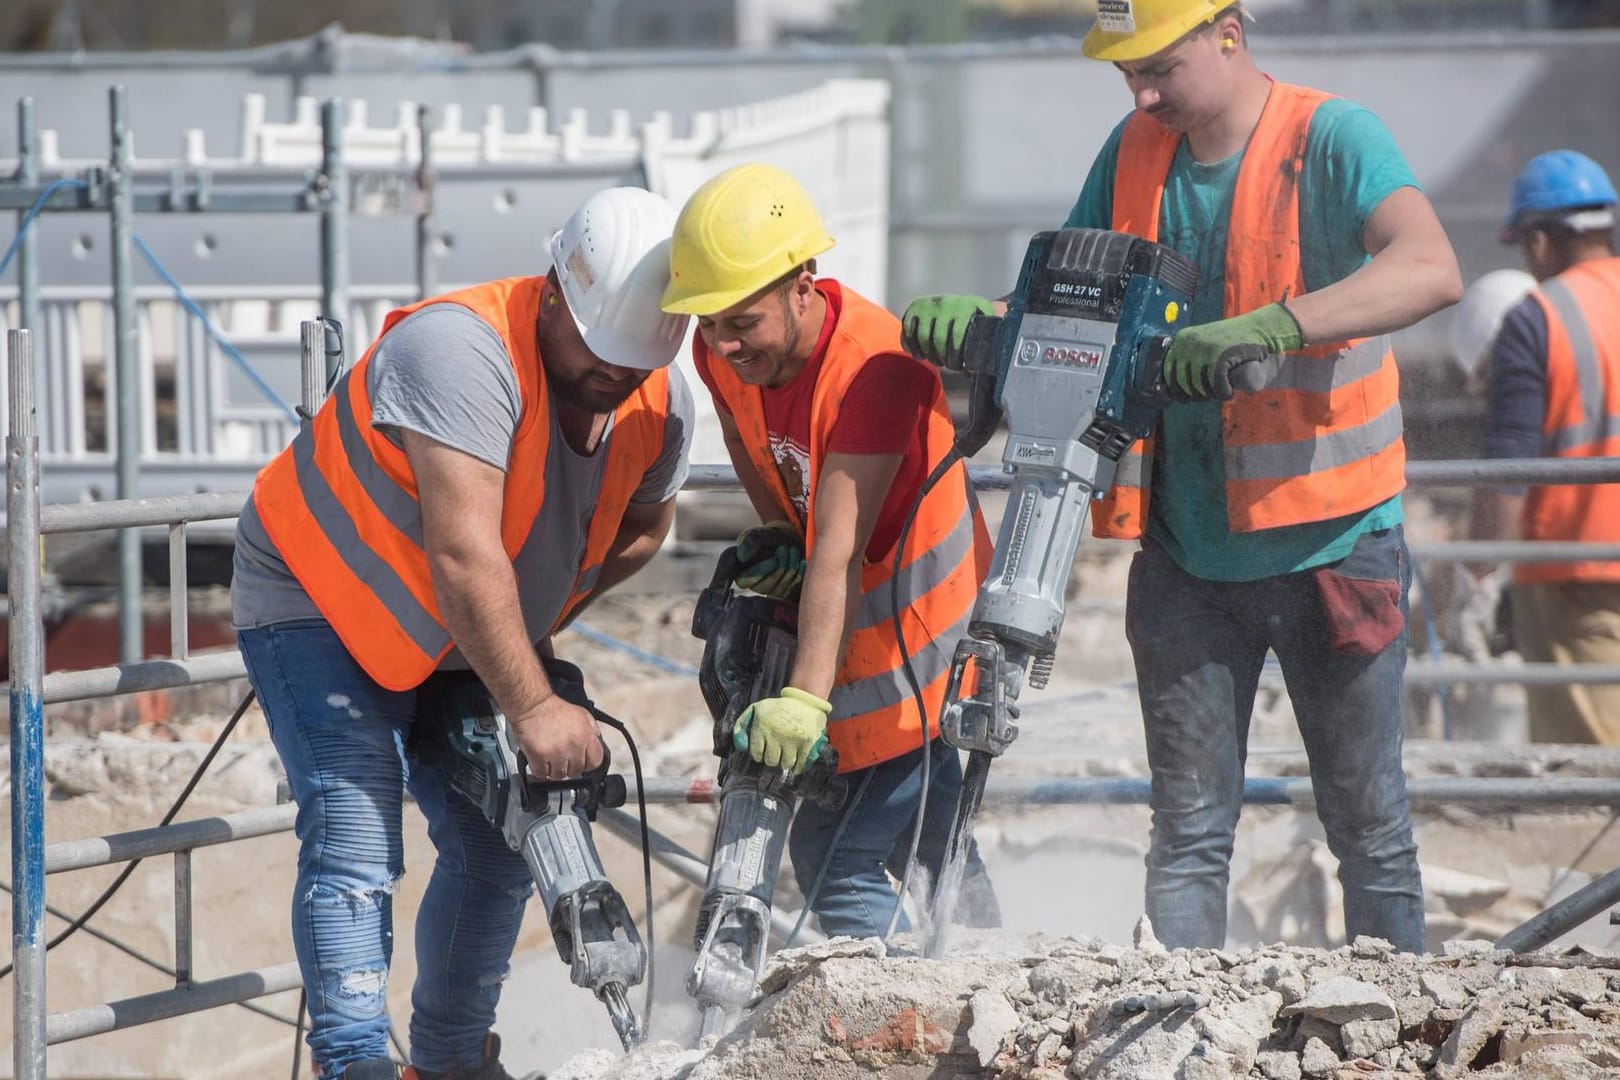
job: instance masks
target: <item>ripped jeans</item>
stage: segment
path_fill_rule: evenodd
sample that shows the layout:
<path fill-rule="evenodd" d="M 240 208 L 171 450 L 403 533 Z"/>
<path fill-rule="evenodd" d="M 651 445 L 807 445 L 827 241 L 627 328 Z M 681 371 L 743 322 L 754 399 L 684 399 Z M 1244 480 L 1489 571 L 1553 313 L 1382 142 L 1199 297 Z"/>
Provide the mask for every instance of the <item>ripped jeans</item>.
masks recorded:
<path fill-rule="evenodd" d="M 417 970 L 410 1024 L 411 1059 L 419 1068 L 440 1071 L 480 1061 L 533 881 L 526 865 L 472 804 L 452 791 L 441 771 L 406 761 L 404 748 L 415 713 L 416 693 L 387 691 L 366 676 L 325 621 L 303 620 L 237 633 L 245 664 L 297 802 L 298 871 L 292 906 L 292 933 L 308 997 L 311 1049 L 321 1077 L 338 1077 L 350 1063 L 388 1056 L 387 986 L 393 943 L 392 896 L 405 870 L 401 827 L 403 795 L 407 788 L 425 816 L 437 857 L 415 924 Z"/>

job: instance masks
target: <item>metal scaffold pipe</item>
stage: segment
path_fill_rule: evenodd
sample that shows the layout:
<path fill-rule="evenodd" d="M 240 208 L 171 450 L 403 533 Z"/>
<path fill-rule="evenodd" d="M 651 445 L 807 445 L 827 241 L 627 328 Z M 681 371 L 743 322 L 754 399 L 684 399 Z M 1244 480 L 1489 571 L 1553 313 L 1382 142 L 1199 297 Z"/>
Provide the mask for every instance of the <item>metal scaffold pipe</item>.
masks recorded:
<path fill-rule="evenodd" d="M 145 394 L 140 384 L 139 338 L 133 265 L 134 214 L 134 179 L 126 88 L 116 85 L 109 90 L 111 120 L 110 217 L 112 270 L 117 449 L 117 496 L 121 500 L 137 497 Z M 140 532 L 123 528 L 118 536 L 118 602 L 119 656 L 122 663 L 134 663 L 143 657 L 143 624 L 141 606 L 142 565 Z"/>
<path fill-rule="evenodd" d="M 1570 896 L 1528 920 L 1503 936 L 1496 943 L 1499 948 L 1513 952 L 1533 951 L 1549 943 L 1610 907 L 1620 902 L 1620 870 L 1615 870 L 1597 879 Z"/>
<path fill-rule="evenodd" d="M 1542 806 L 1620 806 L 1620 778 L 1417 777 L 1407 780 L 1408 800 L 1419 805 L 1465 806 L 1477 809 Z M 1148 804 L 1151 784 L 1147 777 L 1077 778 L 1073 777 L 997 777 L 987 787 L 984 802 L 1005 805 Z M 1244 782 L 1244 804 L 1307 807 L 1315 804 L 1309 777 L 1250 777 Z M 646 798 L 649 803 L 710 805 L 718 801 L 718 788 L 712 778 L 651 777 L 646 780 Z"/>
<path fill-rule="evenodd" d="M 43 635 L 40 620 L 41 586 L 38 522 L 39 508 L 34 339 L 31 330 L 9 330 L 7 336 L 9 430 L 7 436 L 8 587 L 11 615 L 8 623 L 12 845 L 11 849 L 13 973 L 13 1075 L 19 1080 L 43 1080 L 46 1075 L 45 1038 L 46 1013 L 44 820 Z"/>

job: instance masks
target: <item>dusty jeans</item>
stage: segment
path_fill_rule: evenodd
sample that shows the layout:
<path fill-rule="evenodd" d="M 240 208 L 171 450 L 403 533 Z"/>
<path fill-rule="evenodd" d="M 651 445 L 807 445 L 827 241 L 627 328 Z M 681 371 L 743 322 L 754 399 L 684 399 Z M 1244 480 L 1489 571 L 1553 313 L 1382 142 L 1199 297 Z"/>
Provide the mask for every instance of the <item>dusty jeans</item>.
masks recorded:
<path fill-rule="evenodd" d="M 403 748 L 415 715 L 416 693 L 385 691 L 360 670 L 328 623 L 312 620 L 238 632 L 242 654 L 299 807 L 295 826 L 301 849 L 291 911 L 294 943 L 308 995 L 311 1049 L 322 1076 L 337 1076 L 351 1063 L 387 1056 L 386 991 L 394 937 L 391 901 L 403 872 L 402 801 L 407 787 L 426 818 L 438 856 L 418 913 L 415 936 L 418 972 L 412 998 L 411 1055 L 416 1066 L 437 1071 L 480 1062 L 532 882 L 527 866 L 470 802 L 450 790 L 440 771 L 407 762 Z"/>
<path fill-rule="evenodd" d="M 889 875 L 903 875 L 919 808 L 921 747 L 897 758 L 846 774 L 851 795 L 843 808 L 830 811 L 807 801 L 799 808 L 789 836 L 789 855 L 800 891 L 808 895 L 824 867 L 824 879 L 813 909 L 825 934 L 859 937 L 882 936 L 899 900 Z M 941 870 L 962 783 L 960 753 L 938 738 L 931 743 L 929 793 L 918 854 L 919 872 L 931 883 Z M 1001 913 L 976 844 L 968 849 L 956 921 L 972 926 L 999 926 Z M 897 929 L 909 930 L 909 920 L 902 914 Z M 837 831 L 847 816 L 841 836 Z"/>
<path fill-rule="evenodd" d="M 1400 527 L 1361 536 L 1349 556 L 1329 568 L 1331 590 L 1311 570 L 1241 584 L 1191 577 L 1151 540 L 1134 558 L 1128 584 L 1127 633 L 1135 659 L 1151 775 L 1152 827 L 1146 879 L 1146 909 L 1162 942 L 1172 947 L 1221 947 L 1225 940 L 1229 864 L 1241 805 L 1249 723 L 1267 649 L 1278 658 L 1308 757 L 1319 815 L 1343 885 L 1347 934 L 1381 936 L 1405 951 L 1423 947 L 1423 899 L 1401 764 L 1403 676 L 1408 646 L 1404 623 L 1411 566 Z M 1329 612 L 1326 597 L 1352 591 L 1358 581 L 1368 583 L 1366 613 Z M 1358 621 L 1386 624 L 1395 637 L 1369 656 L 1357 651 L 1379 643 L 1378 634 L 1345 634 Z M 1399 611 L 1373 612 L 1380 596 Z"/>

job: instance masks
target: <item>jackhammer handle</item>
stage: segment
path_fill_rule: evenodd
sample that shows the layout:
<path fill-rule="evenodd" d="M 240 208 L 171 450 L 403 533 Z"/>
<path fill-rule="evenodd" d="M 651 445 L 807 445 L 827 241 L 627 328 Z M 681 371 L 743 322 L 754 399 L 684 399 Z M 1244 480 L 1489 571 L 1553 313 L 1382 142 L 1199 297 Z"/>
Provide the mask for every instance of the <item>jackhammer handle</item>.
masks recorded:
<path fill-rule="evenodd" d="M 558 780 L 538 779 L 529 772 L 526 757 L 520 753 L 518 759 L 524 785 L 528 791 L 543 793 L 562 791 L 582 792 L 592 796 L 586 800 L 592 817 L 597 807 L 620 807 L 627 800 L 627 789 L 622 775 L 610 774 L 611 754 L 606 743 L 598 737 L 602 745 L 602 761 L 598 767 L 576 776 Z"/>
<path fill-rule="evenodd" d="M 972 373 L 993 374 L 997 367 L 998 340 L 1003 321 L 1003 317 L 979 313 L 973 315 L 964 331 L 961 348 L 954 357 L 947 357 L 945 366 L 950 369 Z"/>
<path fill-rule="evenodd" d="M 1234 346 L 1222 355 L 1215 369 L 1209 395 L 1205 397 L 1193 397 L 1172 389 L 1164 380 L 1163 367 L 1172 339 L 1166 335 L 1146 340 L 1141 347 L 1142 380 L 1150 394 L 1171 402 L 1182 402 L 1202 400 L 1227 401 L 1238 392 L 1255 392 L 1263 389 L 1269 384 L 1279 365 L 1279 358 L 1260 345 Z"/>
<path fill-rule="evenodd" d="M 1215 374 L 1212 395 L 1216 400 L 1228 400 L 1236 391 L 1253 392 L 1265 389 L 1278 368 L 1281 359 L 1260 345 L 1241 345 L 1228 350 L 1222 357 Z"/>

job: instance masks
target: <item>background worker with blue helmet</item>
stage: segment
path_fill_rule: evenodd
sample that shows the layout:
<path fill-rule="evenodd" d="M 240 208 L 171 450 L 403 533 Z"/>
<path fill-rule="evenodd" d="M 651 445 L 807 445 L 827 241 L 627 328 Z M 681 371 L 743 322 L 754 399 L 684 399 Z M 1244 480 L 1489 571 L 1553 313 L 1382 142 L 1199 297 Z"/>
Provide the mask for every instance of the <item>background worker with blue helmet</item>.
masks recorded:
<path fill-rule="evenodd" d="M 1513 185 L 1502 241 L 1518 245 L 1526 268 L 1540 284 L 1506 313 L 1487 360 L 1487 457 L 1569 457 L 1620 456 L 1620 262 L 1613 245 L 1617 192 L 1604 168 L 1585 154 L 1566 149 L 1540 154 L 1527 164 Z M 1511 601 L 1514 643 L 1527 662 L 1620 664 L 1620 562 L 1517 563 L 1512 572 Z M 1477 538 L 1620 542 L 1620 486 L 1590 484 L 1481 489 L 1474 498 L 1472 533 Z M 1620 686 L 1570 684 L 1527 687 L 1530 738 L 1534 741 L 1620 744 Z M 1494 567 L 1475 567 L 1488 584 Z"/>

